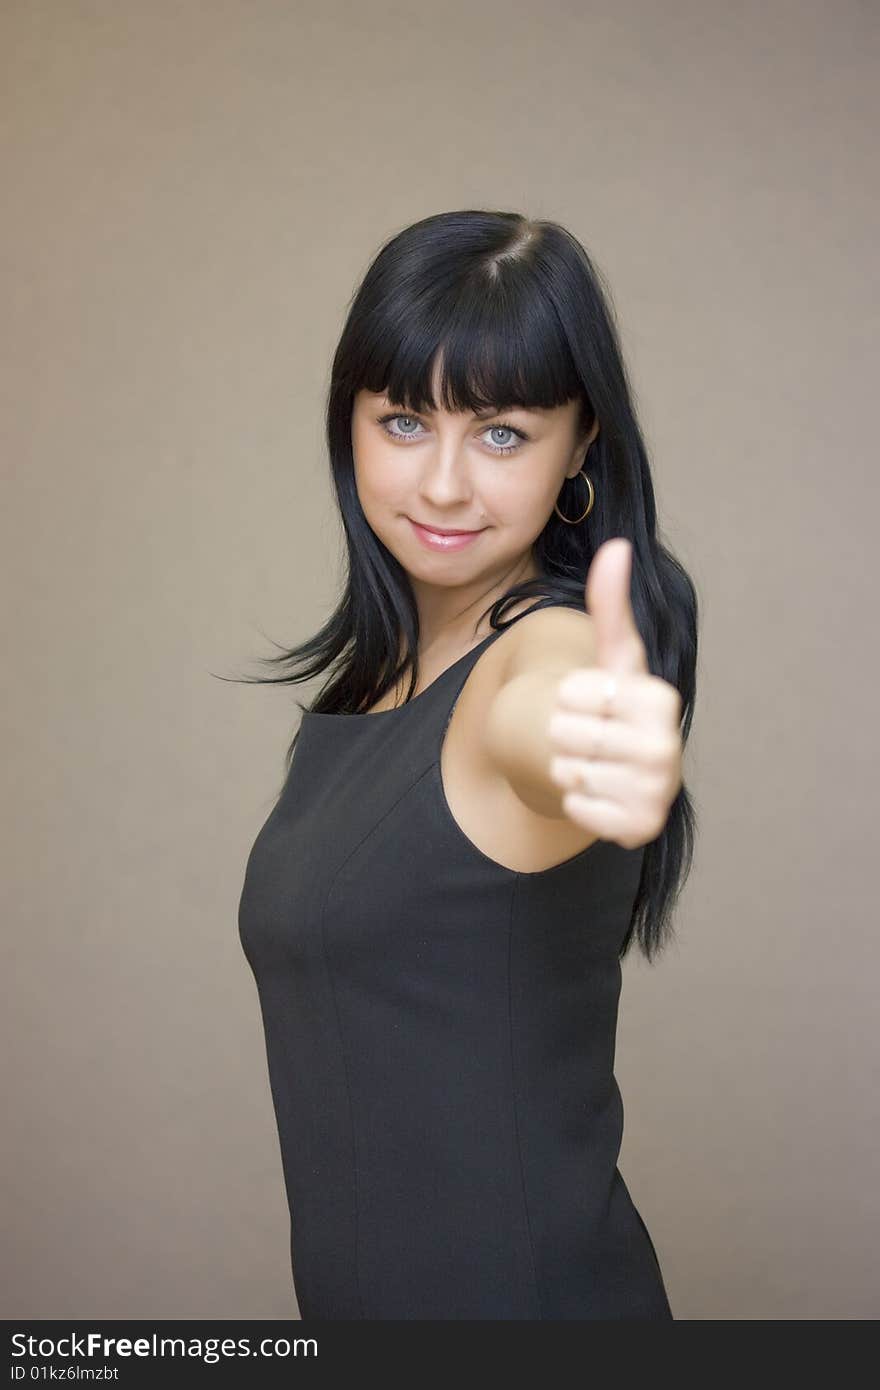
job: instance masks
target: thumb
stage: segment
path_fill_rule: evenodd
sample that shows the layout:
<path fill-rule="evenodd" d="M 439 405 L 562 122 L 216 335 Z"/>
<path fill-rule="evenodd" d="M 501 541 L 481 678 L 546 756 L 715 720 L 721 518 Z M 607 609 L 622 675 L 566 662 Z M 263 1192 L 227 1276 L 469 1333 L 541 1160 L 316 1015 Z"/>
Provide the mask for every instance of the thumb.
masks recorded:
<path fill-rule="evenodd" d="M 587 611 L 593 620 L 598 666 L 609 671 L 635 674 L 648 672 L 647 652 L 637 627 L 631 603 L 632 545 L 625 537 L 614 537 L 600 545 L 594 556 L 587 576 L 585 594 Z"/>

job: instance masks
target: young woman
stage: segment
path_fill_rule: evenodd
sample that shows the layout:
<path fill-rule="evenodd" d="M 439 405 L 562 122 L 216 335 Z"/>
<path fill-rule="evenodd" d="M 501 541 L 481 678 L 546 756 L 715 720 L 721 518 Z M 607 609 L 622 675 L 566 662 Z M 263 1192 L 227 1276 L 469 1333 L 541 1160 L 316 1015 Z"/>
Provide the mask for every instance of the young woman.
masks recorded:
<path fill-rule="evenodd" d="M 670 912 L 690 868 L 696 818 L 680 772 L 695 695 L 697 604 L 691 580 L 658 539 L 651 475 L 607 298 L 584 248 L 560 225 L 503 212 L 463 211 L 427 217 L 383 246 L 353 300 L 333 362 L 327 414 L 328 454 L 347 547 L 348 574 L 339 606 L 315 638 L 272 659 L 290 669 L 272 679 L 295 683 L 332 671 L 290 745 L 286 782 L 248 857 L 239 915 L 240 937 L 258 988 L 290 1215 L 293 1283 L 303 1319 L 672 1319 L 656 1250 L 617 1166 L 624 1111 L 613 1068 L 622 959 L 634 939 L 651 961 L 671 937 Z"/>

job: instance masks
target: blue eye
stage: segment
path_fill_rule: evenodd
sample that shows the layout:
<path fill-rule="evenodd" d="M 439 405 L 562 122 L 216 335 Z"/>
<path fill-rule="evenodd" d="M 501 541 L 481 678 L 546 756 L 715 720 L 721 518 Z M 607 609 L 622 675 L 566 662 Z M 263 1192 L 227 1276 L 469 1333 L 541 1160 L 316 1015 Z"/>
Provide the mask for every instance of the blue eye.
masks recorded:
<path fill-rule="evenodd" d="M 520 443 L 528 440 L 528 435 L 521 430 L 512 425 L 500 421 L 485 430 L 481 433 L 494 432 L 506 433 L 515 437 L 517 442 L 507 446 L 488 443 L 487 447 L 494 453 L 499 455 L 508 454 L 516 450 Z M 382 415 L 377 421 L 383 428 L 386 434 L 391 438 L 401 442 L 411 439 L 415 439 L 419 437 L 411 432 L 399 433 L 386 427 L 389 423 L 400 420 L 412 422 L 416 424 L 420 423 L 415 416 L 407 414 L 398 414 Z"/>

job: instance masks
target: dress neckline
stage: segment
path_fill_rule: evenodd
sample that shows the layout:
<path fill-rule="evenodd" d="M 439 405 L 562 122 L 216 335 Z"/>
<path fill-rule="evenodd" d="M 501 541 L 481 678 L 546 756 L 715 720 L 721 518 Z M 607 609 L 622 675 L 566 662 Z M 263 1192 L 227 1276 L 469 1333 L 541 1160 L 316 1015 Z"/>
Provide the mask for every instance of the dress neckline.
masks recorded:
<path fill-rule="evenodd" d="M 304 710 L 301 717 L 301 724 L 308 720 L 352 720 L 360 722 L 376 720 L 380 720 L 388 716 L 399 715 L 415 706 L 467 660 L 474 657 L 491 640 L 499 636 L 506 630 L 506 625 L 492 630 L 470 649 L 444 669 L 428 686 L 403 704 L 388 709 L 360 712 L 331 712 Z"/>

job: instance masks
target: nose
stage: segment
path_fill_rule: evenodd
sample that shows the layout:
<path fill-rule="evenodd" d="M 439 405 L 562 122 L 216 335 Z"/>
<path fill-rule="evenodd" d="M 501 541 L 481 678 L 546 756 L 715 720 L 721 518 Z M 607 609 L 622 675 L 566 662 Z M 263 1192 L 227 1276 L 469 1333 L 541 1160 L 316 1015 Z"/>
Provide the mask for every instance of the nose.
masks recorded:
<path fill-rule="evenodd" d="M 419 484 L 419 494 L 440 511 L 469 500 L 473 494 L 469 478 L 464 445 L 454 439 L 439 443 L 424 456 L 424 467 Z"/>

